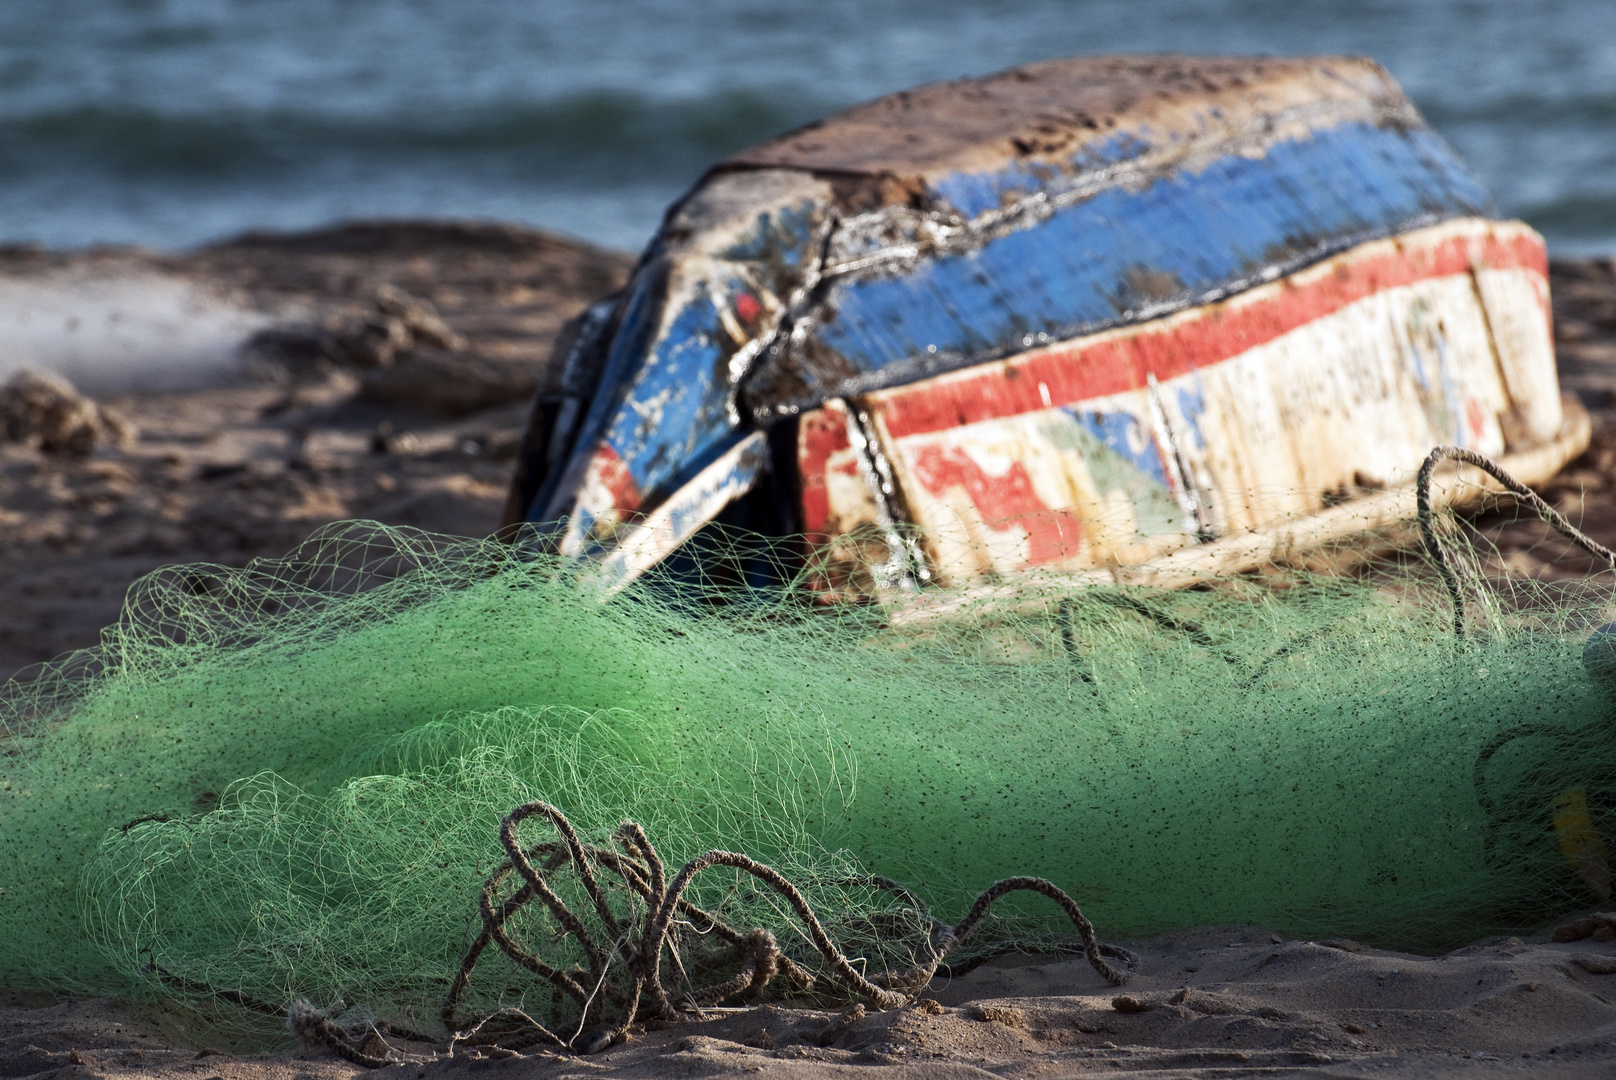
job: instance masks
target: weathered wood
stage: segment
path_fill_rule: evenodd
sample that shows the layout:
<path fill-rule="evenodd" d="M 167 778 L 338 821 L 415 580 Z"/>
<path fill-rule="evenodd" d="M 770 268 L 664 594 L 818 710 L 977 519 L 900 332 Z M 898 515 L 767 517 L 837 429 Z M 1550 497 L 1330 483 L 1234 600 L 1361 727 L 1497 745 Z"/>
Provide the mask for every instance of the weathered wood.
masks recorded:
<path fill-rule="evenodd" d="M 1042 573 L 1018 584 L 930 590 L 892 596 L 892 625 L 909 625 L 1002 609 L 1008 603 L 1021 610 L 1051 607 L 1072 590 L 1098 585 L 1134 585 L 1167 588 L 1184 588 L 1270 565 L 1300 562 L 1311 551 L 1351 540 L 1380 546 L 1377 531 L 1413 522 L 1417 502 L 1412 482 L 1312 514 L 1301 515 L 1262 531 L 1227 537 L 1208 544 L 1182 548 L 1143 563 L 1092 569 L 1070 574 Z M 1523 451 L 1502 456 L 1499 465 L 1527 485 L 1542 484 L 1586 448 L 1590 433 L 1589 413 L 1569 394 L 1563 399 L 1564 425 L 1555 438 Z M 1432 506 L 1463 508 L 1504 489 L 1480 470 L 1448 467 L 1437 472 L 1432 489 Z"/>
<path fill-rule="evenodd" d="M 719 496 L 763 498 L 706 472 L 760 431 L 770 431 L 774 473 L 799 472 L 798 530 L 815 539 L 824 592 L 867 597 L 872 588 L 1149 562 L 1177 548 L 1275 528 L 1411 474 L 1430 446 L 1449 442 L 1495 456 L 1558 439 L 1562 423 L 1549 331 L 1543 241 L 1523 224 L 1494 222 L 1488 195 L 1377 65 L 1365 60 L 1117 57 L 1057 61 L 910 91 L 853 109 L 721 162 L 672 210 L 618 305 L 579 350 L 598 389 L 585 412 L 560 414 L 528 467 L 535 495 L 527 512 L 564 556 L 607 563 L 630 575 L 688 532 L 663 530 L 649 548 L 645 523 L 671 505 L 720 512 Z"/>

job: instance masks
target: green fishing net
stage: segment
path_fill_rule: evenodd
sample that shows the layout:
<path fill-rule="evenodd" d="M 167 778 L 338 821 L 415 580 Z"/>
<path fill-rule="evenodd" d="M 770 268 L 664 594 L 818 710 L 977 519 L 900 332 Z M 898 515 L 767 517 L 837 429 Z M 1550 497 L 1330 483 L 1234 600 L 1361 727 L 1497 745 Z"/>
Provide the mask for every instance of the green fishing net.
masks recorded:
<path fill-rule="evenodd" d="M 1437 950 L 1487 933 L 1518 932 L 1611 895 L 1605 839 L 1616 824 L 1616 727 L 1598 627 L 1612 617 L 1606 577 L 1560 586 L 1488 576 L 1483 558 L 1449 538 L 1468 591 L 1460 639 L 1445 586 L 1426 560 L 1381 561 L 1334 578 L 1291 569 L 1229 577 L 1175 592 L 1029 579 L 947 605 L 818 604 L 789 580 L 747 585 L 772 549 L 753 538 L 710 539 L 705 572 L 668 568 L 607 601 L 578 571 L 514 547 L 353 522 L 323 530 L 282 561 L 168 568 L 140 582 L 98 647 L 0 695 L 0 981 L 78 993 L 153 993 L 284 1010 L 294 999 L 334 1000 L 430 1033 L 467 949 L 482 928 L 478 893 L 505 858 L 498 823 L 516 805 L 542 798 L 602 850 L 625 818 L 641 824 L 671 869 L 714 846 L 746 853 L 792 878 L 845 952 L 873 973 L 925 960 L 938 918 L 957 918 L 980 889 L 1007 875 L 1040 875 L 1067 891 L 1109 940 L 1210 923 L 1254 922 L 1297 936 L 1352 936 L 1388 945 Z M 740 929 L 769 929 L 787 956 L 811 968 L 817 959 L 793 910 L 749 875 L 721 868 L 698 879 L 690 899 Z M 498 956 L 479 963 L 463 1002 L 469 1015 L 512 1006 L 561 1024 L 576 1006 L 520 965 Z M 1008 906 L 978 938 L 978 949 L 1055 942 L 1053 907 L 1031 898 Z M 533 952 L 558 968 L 581 962 L 576 938 L 537 907 L 510 925 Z M 704 960 L 695 926 L 674 977 L 694 980 Z M 584 911 L 579 885 L 558 872 L 558 890 Z M 532 826 L 523 843 L 556 839 Z"/>

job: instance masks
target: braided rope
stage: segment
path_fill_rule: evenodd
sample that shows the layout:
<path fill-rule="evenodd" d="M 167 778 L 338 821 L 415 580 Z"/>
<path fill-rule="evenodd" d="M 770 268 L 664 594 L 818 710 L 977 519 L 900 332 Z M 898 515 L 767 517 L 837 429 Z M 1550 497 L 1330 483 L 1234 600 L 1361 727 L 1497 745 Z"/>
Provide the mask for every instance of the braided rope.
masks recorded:
<path fill-rule="evenodd" d="M 1433 472 L 1438 464 L 1448 459 L 1481 468 L 1512 494 L 1532 507 L 1543 520 L 1563 536 L 1595 557 L 1604 560 L 1612 570 L 1616 570 L 1616 553 L 1581 532 L 1539 495 L 1513 477 L 1494 461 L 1477 452 L 1454 446 L 1438 446 L 1429 453 L 1418 471 L 1416 482 L 1416 500 L 1418 521 L 1426 551 L 1435 562 L 1454 607 L 1454 629 L 1456 638 L 1464 640 L 1463 598 L 1457 577 L 1448 562 L 1436 532 L 1430 493 Z"/>
<path fill-rule="evenodd" d="M 829 980 L 854 997 L 883 1010 L 913 1002 L 956 947 L 978 928 L 995 903 L 1012 892 L 1030 891 L 1054 900 L 1077 928 L 1088 963 L 1112 985 L 1121 985 L 1127 977 L 1105 958 L 1138 964 L 1133 953 L 1099 942 L 1091 924 L 1068 894 L 1041 877 L 1014 877 L 1000 881 L 978 896 L 963 920 L 952 928 L 931 917 L 917 897 L 896 883 L 881 877 L 862 877 L 845 882 L 879 889 L 911 903 L 932 925 L 929 959 L 909 970 L 866 978 L 836 945 L 800 890 L 780 872 L 743 854 L 714 849 L 688 861 L 669 881 L 661 860 L 640 825 L 626 821 L 612 836 L 625 854 L 584 845 L 562 811 L 537 800 L 516 808 L 500 823 L 500 838 L 509 859 L 489 875 L 478 899 L 483 928 L 466 953 L 443 1006 L 442 1018 L 453 1034 L 450 1045 L 482 1045 L 505 1054 L 542 1043 L 579 1053 L 595 1053 L 621 1040 L 637 1019 L 679 1020 L 662 977 L 662 952 L 670 948 L 676 915 L 735 948 L 741 969 L 724 981 L 688 992 L 682 999 L 695 1009 L 741 994 L 757 993 L 781 973 L 805 989 L 817 985 L 817 979 L 783 954 L 772 932 L 759 928 L 744 934 L 684 898 L 697 876 L 714 867 L 730 867 L 752 876 L 786 901 L 827 964 Z M 457 1020 L 457 1010 L 479 959 L 490 943 L 582 1006 L 576 1033 L 568 1040 L 518 1010 L 503 1009 L 468 1024 Z M 543 962 L 505 929 L 516 912 L 538 900 L 584 951 L 590 970 L 563 971 Z M 604 952 L 544 879 L 568 864 L 578 875 L 616 946 Z M 636 943 L 609 906 L 596 867 L 610 872 L 647 907 Z M 364 1054 L 350 1042 L 304 1017 L 311 1038 L 361 1065 L 393 1062 Z M 531 817 L 549 821 L 561 840 L 522 848 L 517 826 Z M 602 992 L 612 962 L 628 975 L 626 993 Z M 487 1036 L 482 1030 L 502 1016 L 518 1019 L 518 1028 Z M 620 1008 L 614 1022 L 592 1024 L 609 997 Z M 515 873 L 524 883 L 507 900 L 495 903 L 501 887 Z M 550 856 L 537 868 L 532 859 L 541 854 Z"/>

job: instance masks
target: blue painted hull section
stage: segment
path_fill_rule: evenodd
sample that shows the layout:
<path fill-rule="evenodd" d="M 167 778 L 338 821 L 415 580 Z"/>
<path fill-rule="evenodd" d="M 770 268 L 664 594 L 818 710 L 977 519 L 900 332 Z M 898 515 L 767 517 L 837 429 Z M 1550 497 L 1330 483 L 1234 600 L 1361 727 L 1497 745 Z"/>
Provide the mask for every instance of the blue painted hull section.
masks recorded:
<path fill-rule="evenodd" d="M 633 285 L 596 397 L 582 425 L 579 447 L 586 448 L 603 439 L 623 462 L 641 498 L 648 500 L 668 493 L 740 439 L 726 413 L 730 390 L 727 365 L 736 347 L 713 299 L 720 296 L 731 304 L 752 286 L 735 272 L 707 282 L 690 303 L 670 315 L 664 308 L 665 279 L 659 275 L 642 275 Z M 725 254 L 740 266 L 765 260 L 793 266 L 801 262 L 812 232 L 811 206 L 797 206 L 759 213 L 753 229 Z M 564 481 L 558 506 L 534 505 L 533 521 L 570 514 Z M 586 518 L 577 524 L 587 533 L 590 522 Z M 580 472 L 585 462 L 575 461 L 573 472 Z"/>
<path fill-rule="evenodd" d="M 1115 187 L 1064 208 L 1031 227 L 995 238 L 969 253 L 922 260 L 902 275 L 843 281 L 829 288 L 818 339 L 842 360 L 826 379 L 807 369 L 806 394 L 794 394 L 788 404 L 808 408 L 827 398 L 898 384 L 1018 351 L 1039 334 L 1061 340 L 1224 295 L 1358 243 L 1447 218 L 1490 214 L 1488 194 L 1441 140 L 1428 131 L 1347 123 L 1270 147 L 1263 158 L 1226 157 L 1195 173 L 1183 170 L 1136 187 Z M 717 280 L 670 319 L 657 302 L 663 282 L 647 274 L 636 283 L 579 447 L 603 438 L 625 464 L 642 499 L 653 500 L 737 435 L 725 408 L 731 390 L 725 365 L 734 351 L 712 297 L 735 297 L 749 288 L 739 275 Z M 754 235 L 728 252 L 742 265 L 768 256 L 798 266 L 811 239 L 812 216 L 801 206 L 759 213 Z M 954 175 L 938 191 L 974 210 L 1004 192 L 1025 194 L 1039 178 L 1014 165 L 1002 174 Z M 535 508 L 535 520 L 569 512 L 564 503 Z"/>
<path fill-rule="evenodd" d="M 819 337 L 858 373 L 811 388 L 810 400 L 897 384 L 1026 348 L 1028 334 L 1065 339 L 1220 296 L 1373 238 L 1458 216 L 1492 216 L 1488 194 L 1441 141 L 1427 130 L 1402 131 L 1353 122 L 1315 133 L 1309 140 L 1275 144 L 1263 158 L 1226 157 L 1197 174 L 1179 172 L 1138 190 L 1114 188 L 1059 211 L 1036 227 L 988 241 L 978 251 L 922 262 L 911 274 L 832 287 L 826 302 L 836 315 L 819 330 Z M 991 191 L 996 177 L 979 177 Z"/>

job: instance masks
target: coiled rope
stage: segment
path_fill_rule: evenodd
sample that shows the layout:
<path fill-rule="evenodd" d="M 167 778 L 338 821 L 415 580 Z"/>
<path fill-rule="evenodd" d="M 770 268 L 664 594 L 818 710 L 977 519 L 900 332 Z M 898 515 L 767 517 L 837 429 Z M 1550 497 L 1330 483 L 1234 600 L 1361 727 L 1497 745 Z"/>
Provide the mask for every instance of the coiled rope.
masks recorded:
<path fill-rule="evenodd" d="M 467 951 L 443 1004 L 441 1017 L 451 1036 L 446 1052 L 473 1045 L 499 1057 L 538 1047 L 583 1054 L 598 1052 L 622 1040 L 634 1022 L 677 1021 L 733 996 L 760 991 L 780 974 L 805 991 L 819 986 L 820 979 L 783 954 L 772 932 L 760 928 L 744 933 L 684 898 L 696 877 L 712 867 L 731 867 L 757 879 L 789 904 L 827 965 L 826 980 L 846 995 L 884 1010 L 914 1002 L 957 946 L 971 935 L 998 901 L 1013 892 L 1033 892 L 1053 900 L 1077 929 L 1087 962 L 1112 985 L 1121 985 L 1128 976 L 1107 960 L 1135 967 L 1139 959 L 1127 949 L 1099 942 L 1092 925 L 1071 897 L 1046 879 L 1022 876 L 1000 880 L 978 896 L 963 919 L 951 927 L 929 916 L 920 900 L 897 883 L 873 875 L 841 883 L 879 888 L 914 906 L 932 925 L 926 960 L 907 969 L 866 978 L 832 940 L 801 891 L 781 873 L 741 853 L 713 849 L 689 861 L 668 881 L 664 864 L 640 825 L 626 821 L 612 835 L 621 851 L 583 844 L 568 818 L 549 802 L 531 801 L 504 817 L 498 833 L 508 858 L 486 878 L 478 901 L 483 927 Z M 475 1019 L 457 1015 L 477 964 L 490 943 L 578 1006 L 578 1020 L 570 1034 L 559 1033 L 521 1010 L 507 1007 Z M 678 958 L 672 935 L 675 918 L 728 944 L 741 969 L 725 980 L 684 994 L 677 1009 L 661 968 L 664 951 Z M 304 1000 L 288 1012 L 293 1033 L 363 1067 L 377 1067 L 425 1059 L 388 1048 L 378 1055 L 365 1048 L 382 1033 L 368 1021 L 352 1032 Z M 513 935 L 508 924 L 519 911 L 537 901 L 584 953 L 584 965 L 563 969 L 550 965 Z M 548 880 L 561 869 L 571 869 L 584 889 L 598 923 L 595 932 L 558 894 Z M 608 888 L 597 871 L 605 871 L 645 905 L 639 928 L 627 927 L 608 901 Z M 530 817 L 548 821 L 560 839 L 523 847 L 518 827 Z M 523 884 L 502 901 L 498 895 L 514 873 Z M 627 990 L 609 987 L 614 970 L 627 976 Z"/>

